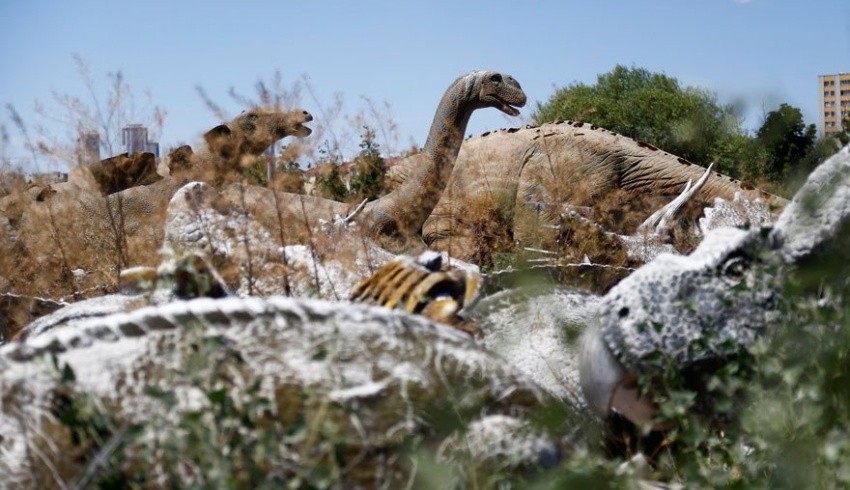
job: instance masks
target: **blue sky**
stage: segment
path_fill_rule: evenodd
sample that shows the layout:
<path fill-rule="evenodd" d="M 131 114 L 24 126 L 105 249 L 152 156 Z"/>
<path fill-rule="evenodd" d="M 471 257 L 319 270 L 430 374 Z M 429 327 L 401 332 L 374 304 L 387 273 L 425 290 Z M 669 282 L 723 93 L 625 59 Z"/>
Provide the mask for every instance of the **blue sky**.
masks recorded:
<path fill-rule="evenodd" d="M 455 77 L 473 69 L 494 69 L 514 75 L 531 99 L 522 116 L 529 117 L 535 101 L 545 101 L 557 87 L 577 81 L 589 83 L 618 64 L 642 67 L 678 78 L 683 84 L 703 87 L 717 94 L 721 102 L 740 104 L 744 109 L 746 128 L 757 129 L 763 115 L 784 101 L 801 108 L 808 123 L 817 123 L 818 74 L 850 70 L 850 3 L 846 0 L 803 0 L 513 1 L 299 1 L 232 1 L 1 0 L 0 5 L 0 102 L 4 107 L 0 120 L 12 137 L 5 156 L 21 162 L 26 156 L 4 108 L 12 103 L 26 121 L 35 124 L 34 101 L 39 100 L 50 108 L 52 91 L 86 96 L 71 54 L 77 53 L 87 60 L 98 83 L 103 83 L 107 72 L 121 71 L 133 89 L 139 106 L 143 107 L 145 92 L 169 114 L 159 139 L 164 148 L 181 143 L 197 145 L 202 132 L 220 122 L 198 97 L 197 85 L 233 115 L 243 108 L 227 95 L 230 88 L 252 96 L 254 83 L 280 72 L 286 86 L 306 75 L 320 105 L 328 108 L 335 93 L 343 94 L 346 114 L 354 114 L 362 105 L 362 96 L 390 105 L 404 147 L 408 143 L 422 144 L 441 93 Z M 469 126 L 470 134 L 527 121 L 508 118 L 494 109 L 475 112 Z M 304 95 L 299 105 L 321 117 L 316 101 Z"/>

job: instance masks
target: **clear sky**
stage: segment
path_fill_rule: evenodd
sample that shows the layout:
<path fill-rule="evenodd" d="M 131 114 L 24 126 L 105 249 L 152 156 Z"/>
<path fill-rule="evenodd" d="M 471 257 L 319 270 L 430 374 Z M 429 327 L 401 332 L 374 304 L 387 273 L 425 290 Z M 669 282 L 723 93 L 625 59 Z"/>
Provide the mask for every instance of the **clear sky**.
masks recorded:
<path fill-rule="evenodd" d="M 279 71 L 288 86 L 306 75 L 317 99 L 302 95 L 300 105 L 321 118 L 320 106 L 331 107 L 334 93 L 343 94 L 346 114 L 354 114 L 362 105 L 362 96 L 390 105 L 404 147 L 411 142 L 422 145 L 441 93 L 455 77 L 473 69 L 493 69 L 514 75 L 531 99 L 522 116 L 528 118 L 536 101 L 545 101 L 557 87 L 577 81 L 589 83 L 618 64 L 642 67 L 678 78 L 682 84 L 700 86 L 716 93 L 721 102 L 743 105 L 746 128 L 756 129 L 765 113 L 786 102 L 802 109 L 807 123 L 818 123 L 818 75 L 850 70 L 850 0 L 745 0 L 443 1 L 238 1 L 0 0 L 0 102 L 4 107 L 0 120 L 12 138 L 5 155 L 21 162 L 25 155 L 4 106 L 12 103 L 27 122 L 35 121 L 34 100 L 51 107 L 51 91 L 86 96 L 72 56 L 75 52 L 87 60 L 96 79 L 102 84 L 106 73 L 121 71 L 133 89 L 140 107 L 146 93 L 169 114 L 159 139 L 163 149 L 182 143 L 198 144 L 200 134 L 220 122 L 207 108 L 195 88 L 199 86 L 233 115 L 242 109 L 227 93 L 230 88 L 252 96 L 257 79 L 269 80 Z M 468 133 L 521 124 L 528 120 L 510 118 L 493 109 L 474 113 Z"/>

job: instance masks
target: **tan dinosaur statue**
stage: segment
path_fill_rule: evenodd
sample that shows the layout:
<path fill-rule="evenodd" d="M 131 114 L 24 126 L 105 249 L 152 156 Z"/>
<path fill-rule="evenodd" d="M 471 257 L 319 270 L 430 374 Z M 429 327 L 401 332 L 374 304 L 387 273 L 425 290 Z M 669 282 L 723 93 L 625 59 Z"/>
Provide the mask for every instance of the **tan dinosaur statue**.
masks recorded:
<path fill-rule="evenodd" d="M 182 153 L 185 165 L 176 167 L 173 175 L 146 186 L 138 186 L 105 196 L 99 192 L 74 185 L 55 186 L 57 191 L 42 201 L 18 195 L 14 202 L 0 203 L 0 210 L 6 219 L 6 225 L 0 232 L 7 235 L 4 252 L 23 258 L 19 276 L 15 280 L 44 296 L 59 296 L 74 291 L 75 295 L 90 288 L 114 287 L 117 283 L 118 271 L 130 265 L 152 265 L 160 262 L 158 252 L 163 240 L 166 208 L 171 197 L 186 181 L 186 177 L 215 179 L 235 169 L 241 162 L 259 155 L 274 142 L 288 135 L 303 137 L 311 133 L 303 124 L 312 120 L 312 116 L 304 110 L 274 110 L 255 108 L 244 112 L 230 122 L 216 127 L 206 134 L 207 145 L 194 154 Z"/>
<path fill-rule="evenodd" d="M 423 227 L 424 240 L 434 249 L 448 251 L 457 258 L 475 260 L 481 237 L 488 230 L 482 220 L 497 215 L 505 221 L 509 239 L 532 242 L 532 235 L 558 225 L 558 217 L 571 212 L 586 215 L 593 221 L 616 225 L 617 219 L 604 215 L 604 201 L 614 193 L 619 201 L 609 206 L 614 214 L 635 213 L 631 221 L 635 226 L 681 191 L 688 181 L 696 182 L 705 172 L 704 168 L 652 146 L 587 123 L 567 121 L 534 127 L 514 128 L 485 134 L 465 141 L 446 191 Z M 732 202 L 737 193 L 750 200 L 760 199 L 779 209 L 787 200 L 755 189 L 731 177 L 712 172 L 693 200 L 696 206 L 711 205 L 717 196 Z M 400 165 L 390 170 L 389 181 L 396 186 L 407 178 L 408 169 Z M 611 229 L 620 234 L 632 234 L 635 229 Z"/>

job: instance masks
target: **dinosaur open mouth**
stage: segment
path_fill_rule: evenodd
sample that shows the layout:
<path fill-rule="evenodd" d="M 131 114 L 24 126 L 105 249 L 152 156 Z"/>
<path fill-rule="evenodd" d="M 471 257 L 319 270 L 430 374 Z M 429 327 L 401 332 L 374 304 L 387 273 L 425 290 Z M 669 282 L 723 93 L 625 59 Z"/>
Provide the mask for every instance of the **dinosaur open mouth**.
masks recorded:
<path fill-rule="evenodd" d="M 312 132 L 312 129 L 302 124 L 296 124 L 294 127 L 293 135 L 301 138 L 309 136 Z"/>
<path fill-rule="evenodd" d="M 303 111 L 299 114 L 291 118 L 287 121 L 288 131 L 285 133 L 299 138 L 303 138 L 308 136 L 312 133 L 312 129 L 303 124 L 313 121 L 313 116 L 306 111 Z"/>
<path fill-rule="evenodd" d="M 520 116 L 520 110 L 505 102 L 501 102 L 498 108 L 503 112 L 511 116 Z"/>

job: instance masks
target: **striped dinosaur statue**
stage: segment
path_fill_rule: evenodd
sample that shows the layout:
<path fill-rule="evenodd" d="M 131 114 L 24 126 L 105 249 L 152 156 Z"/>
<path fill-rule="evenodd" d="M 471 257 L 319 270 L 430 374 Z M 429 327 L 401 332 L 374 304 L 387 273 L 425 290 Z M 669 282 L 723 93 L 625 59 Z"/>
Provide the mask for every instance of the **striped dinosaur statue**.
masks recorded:
<path fill-rule="evenodd" d="M 533 127 L 529 126 L 484 133 L 465 142 L 443 196 L 423 226 L 423 236 L 428 246 L 465 260 L 475 259 L 482 234 L 494 231 L 484 221 L 500 215 L 508 228 L 496 230 L 524 243 L 533 243 L 537 235 L 558 224 L 563 216 L 579 215 L 598 223 L 605 223 L 607 231 L 625 235 L 633 234 L 635 229 L 618 229 L 618 216 L 629 213 L 637 215 L 630 220 L 634 228 L 672 197 L 678 195 L 689 181 L 695 182 L 705 173 L 706 169 L 652 146 L 587 123 L 567 121 Z M 737 194 L 751 201 L 760 200 L 770 207 L 781 208 L 787 202 L 782 198 L 754 189 L 742 182 L 713 171 L 694 199 L 698 204 L 712 205 L 716 196 L 732 202 Z M 393 186 L 406 179 L 409 171 L 404 165 L 391 168 L 389 179 Z M 624 193 L 612 209 L 601 209 L 601 202 L 616 192 Z"/>
<path fill-rule="evenodd" d="M 71 315 L 22 341 L 0 346 L 0 473 L 5 484 L 13 488 L 87 486 L 101 454 L 108 458 L 115 441 L 122 444 L 123 459 L 110 470 L 128 477 L 141 468 L 142 485 L 202 486 L 208 474 L 182 471 L 182 463 L 194 464 L 187 453 L 168 461 L 168 449 L 186 443 L 186 424 L 213 417 L 226 424 L 219 413 L 221 397 L 231 400 L 243 424 L 238 440 L 222 436 L 204 447 L 204 454 L 230 458 L 233 443 L 264 440 L 262 435 L 279 434 L 267 474 L 294 478 L 312 470 L 317 452 L 327 449 L 348 469 L 339 474 L 341 486 L 396 487 L 411 477 L 393 453 L 415 438 L 430 448 L 452 443 L 475 453 L 466 436 L 480 446 L 480 456 L 514 464 L 552 464 L 566 443 L 533 430 L 529 422 L 539 408 L 558 402 L 495 354 L 480 347 L 467 334 L 407 313 L 369 305 L 277 297 L 267 298 L 232 298 L 171 301 L 123 313 Z M 74 406 L 80 416 L 93 409 L 100 417 L 98 439 L 81 436 L 80 418 L 67 418 Z M 470 425 L 461 433 L 433 418 L 434 410 L 446 410 Z M 297 427 L 325 427 L 309 437 L 294 437 Z M 252 407 L 257 400 L 266 400 L 256 411 Z M 136 436 L 124 440 L 131 427 Z"/>

